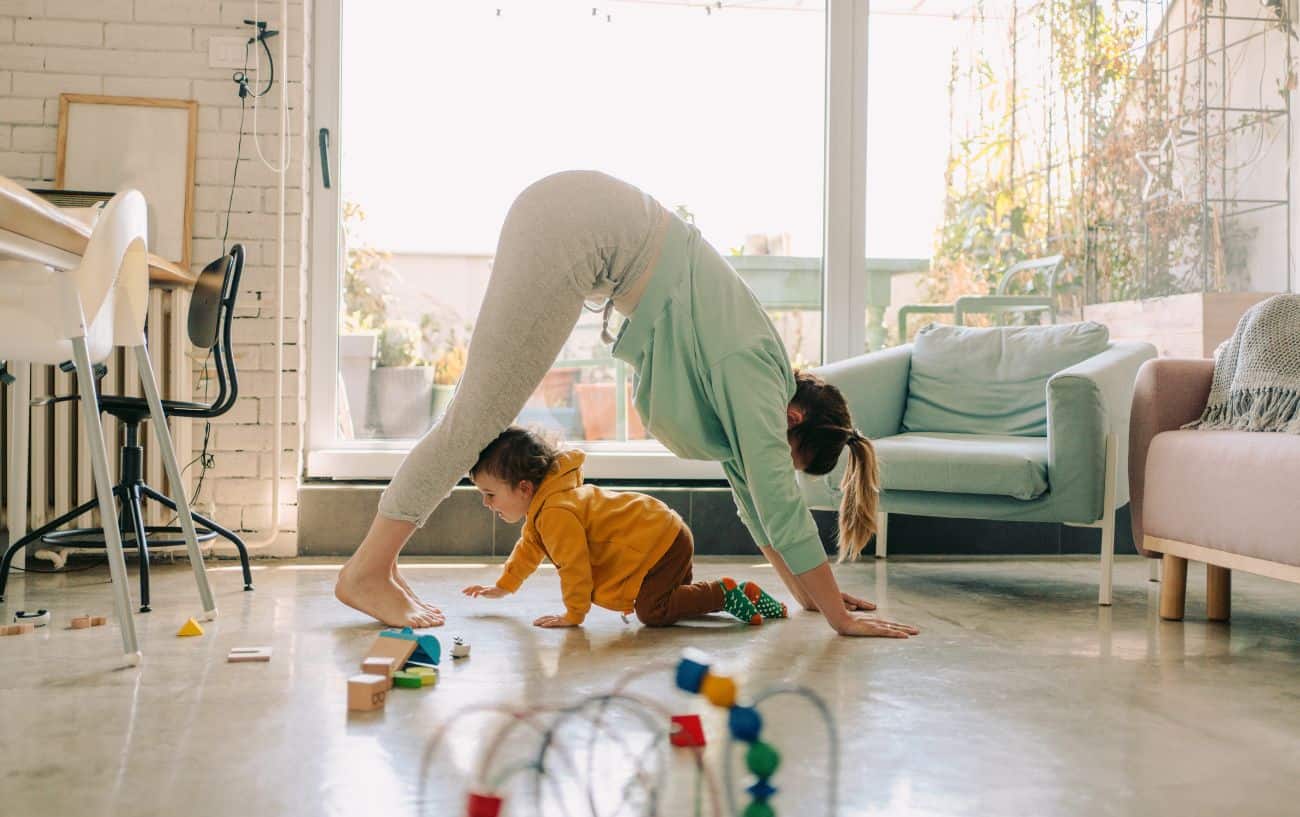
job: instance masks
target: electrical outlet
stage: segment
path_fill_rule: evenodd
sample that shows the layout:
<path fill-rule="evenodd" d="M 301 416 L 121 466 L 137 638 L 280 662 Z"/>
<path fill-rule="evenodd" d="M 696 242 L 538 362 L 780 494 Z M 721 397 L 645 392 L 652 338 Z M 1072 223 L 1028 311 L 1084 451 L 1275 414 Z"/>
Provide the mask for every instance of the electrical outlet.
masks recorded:
<path fill-rule="evenodd" d="M 209 41 L 209 66 L 215 68 L 229 68 L 240 69 L 245 66 L 245 52 L 247 41 L 246 37 L 233 36 L 235 37 L 212 37 Z"/>

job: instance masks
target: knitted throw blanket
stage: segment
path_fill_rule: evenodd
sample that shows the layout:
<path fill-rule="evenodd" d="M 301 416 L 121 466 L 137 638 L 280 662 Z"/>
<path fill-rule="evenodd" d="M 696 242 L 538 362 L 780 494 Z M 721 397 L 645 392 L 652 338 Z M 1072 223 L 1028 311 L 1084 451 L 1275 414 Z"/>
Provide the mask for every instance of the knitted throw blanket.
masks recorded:
<path fill-rule="evenodd" d="M 1217 349 L 1212 385 L 1207 405 L 1200 419 L 1183 427 L 1191 429 L 1216 429 L 1300 433 L 1300 295 L 1276 295 L 1252 307 L 1241 318 L 1232 337 Z"/>

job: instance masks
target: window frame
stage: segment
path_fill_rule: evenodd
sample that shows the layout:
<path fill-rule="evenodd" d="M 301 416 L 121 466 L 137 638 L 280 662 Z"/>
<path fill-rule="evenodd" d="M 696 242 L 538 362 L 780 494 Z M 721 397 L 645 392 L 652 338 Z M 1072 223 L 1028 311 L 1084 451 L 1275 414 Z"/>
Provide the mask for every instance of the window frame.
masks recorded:
<path fill-rule="evenodd" d="M 317 0 L 313 9 L 312 122 L 309 156 L 312 177 L 309 282 L 308 410 L 305 451 L 306 477 L 345 480 L 390 480 L 413 440 L 337 440 L 336 435 L 338 372 L 339 269 L 344 255 L 338 160 L 347 135 L 341 132 L 341 0 Z M 829 363 L 862 353 L 866 347 L 866 262 L 865 243 L 868 0 L 827 0 L 825 16 L 826 42 L 823 281 L 822 336 L 823 361 Z M 713 480 L 724 478 L 720 463 L 681 460 L 660 446 L 576 442 L 588 455 L 585 473 L 598 479 Z M 331 185 L 325 188 L 321 162 L 326 157 Z M 328 135 L 328 154 L 322 157 L 321 134 Z"/>

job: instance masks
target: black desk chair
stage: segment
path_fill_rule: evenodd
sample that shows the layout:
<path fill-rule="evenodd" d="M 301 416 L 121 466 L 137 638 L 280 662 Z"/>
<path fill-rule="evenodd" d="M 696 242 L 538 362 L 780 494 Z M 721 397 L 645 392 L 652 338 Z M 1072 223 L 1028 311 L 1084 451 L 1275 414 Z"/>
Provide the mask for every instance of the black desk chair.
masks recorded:
<path fill-rule="evenodd" d="M 219 392 L 211 404 L 162 400 L 164 414 L 168 416 L 209 419 L 230 411 L 238 397 L 238 385 L 231 340 L 233 314 L 244 260 L 243 246 L 235 243 L 230 252 L 206 266 L 195 283 L 188 315 L 188 336 L 195 347 L 211 350 Z M 143 482 L 143 451 L 139 442 L 139 425 L 149 418 L 149 407 L 144 397 L 100 395 L 100 409 L 122 421 L 126 436 L 120 455 L 120 477 L 113 491 L 121 507 L 120 520 L 125 548 L 133 544 L 140 550 L 141 612 L 150 612 L 148 547 L 151 535 L 154 546 L 184 545 L 180 526 L 145 526 L 142 508 L 143 499 L 151 499 L 176 512 L 176 505 L 169 497 Z M 56 529 L 98 507 L 97 497 L 24 536 L 8 547 L 0 564 L 0 603 L 4 598 L 11 563 L 18 550 L 39 539 L 45 543 L 75 547 L 103 546 L 103 528 L 88 528 L 60 531 Z M 193 511 L 199 542 L 209 541 L 219 535 L 233 544 L 239 552 L 246 592 L 254 589 L 246 546 L 236 534 Z M 77 399 L 75 395 L 52 400 Z"/>

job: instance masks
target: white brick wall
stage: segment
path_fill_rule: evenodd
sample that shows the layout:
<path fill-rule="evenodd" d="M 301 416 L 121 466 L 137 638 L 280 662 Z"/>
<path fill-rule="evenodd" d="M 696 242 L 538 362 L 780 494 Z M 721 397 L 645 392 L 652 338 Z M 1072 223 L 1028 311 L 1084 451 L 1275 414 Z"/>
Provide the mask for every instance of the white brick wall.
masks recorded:
<path fill-rule="evenodd" d="M 196 154 L 192 256 L 197 270 L 220 253 L 240 122 L 240 102 L 229 69 L 208 68 L 208 41 L 214 36 L 248 35 L 243 19 L 252 17 L 253 3 L 211 0 L 0 0 L 0 173 L 30 187 L 53 187 L 60 92 L 194 99 L 199 102 L 199 130 Z M 271 521 L 272 443 L 275 371 L 274 305 L 283 299 L 285 340 L 281 505 L 284 534 L 269 553 L 286 556 L 296 550 L 297 478 L 301 471 L 305 384 L 301 349 L 304 327 L 306 209 L 303 202 L 310 159 L 304 134 L 309 133 L 303 78 L 308 75 L 309 7 L 301 0 L 289 4 L 289 23 L 279 19 L 280 3 L 270 0 L 259 3 L 259 15 L 288 39 L 289 66 L 280 65 L 280 40 L 271 40 L 277 76 L 289 78 L 293 162 L 287 174 L 285 287 L 281 300 L 275 294 L 277 176 L 258 161 L 251 134 L 253 116 L 248 111 L 229 227 L 229 241 L 245 244 L 247 259 L 234 329 L 241 400 L 231 412 L 213 421 L 215 467 L 207 473 L 199 502 L 215 511 L 218 522 L 260 538 Z M 277 160 L 276 132 L 279 80 L 258 117 L 263 152 L 273 161 Z M 203 441 L 201 423 L 194 434 L 196 447 Z"/>

